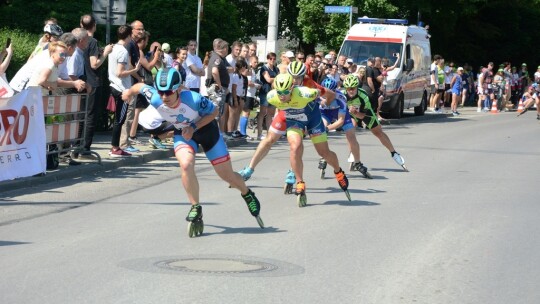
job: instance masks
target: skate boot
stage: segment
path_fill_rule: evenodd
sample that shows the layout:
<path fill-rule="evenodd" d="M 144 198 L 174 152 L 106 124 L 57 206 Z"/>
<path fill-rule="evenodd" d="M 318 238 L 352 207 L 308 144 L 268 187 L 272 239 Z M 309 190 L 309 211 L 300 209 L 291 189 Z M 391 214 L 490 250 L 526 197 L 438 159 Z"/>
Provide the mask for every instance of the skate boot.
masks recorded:
<path fill-rule="evenodd" d="M 292 170 L 288 170 L 287 177 L 286 175 L 284 190 L 284 194 L 292 194 L 292 188 L 296 182 L 296 178 L 294 173 Z"/>
<path fill-rule="evenodd" d="M 363 165 L 364 164 L 360 162 L 356 162 L 355 164 L 354 162 L 354 170 L 359 171 L 365 178 L 372 179 L 372 177 L 370 173 L 368 172 L 368 168 Z"/>
<path fill-rule="evenodd" d="M 351 201 L 351 198 L 348 189 L 349 184 L 348 179 L 343 170 L 340 168 L 339 172 L 335 173 L 336 180 L 337 180 L 340 187 L 345 193 L 349 201 Z"/>
<path fill-rule="evenodd" d="M 297 203 L 299 207 L 303 207 L 307 205 L 307 197 L 305 191 L 305 184 L 303 181 L 299 181 L 296 185 L 296 193 L 295 193 L 297 196 Z"/>
<path fill-rule="evenodd" d="M 191 208 L 185 220 L 189 222 L 187 227 L 188 235 L 191 238 L 198 236 L 202 234 L 204 229 L 204 223 L 202 219 L 202 207 L 198 204 L 194 205 L 193 204 Z"/>
<path fill-rule="evenodd" d="M 243 194 L 242 197 L 245 201 L 248 207 L 248 209 L 251 214 L 251 215 L 255 217 L 258 223 L 261 228 L 264 228 L 264 224 L 262 220 L 259 215 L 260 211 L 260 205 L 259 201 L 255 195 L 256 194 L 250 190 L 252 189 L 248 189 L 248 194 L 247 192 L 244 196 Z"/>
<path fill-rule="evenodd" d="M 347 162 L 351 164 L 350 165 L 349 169 L 350 171 L 354 171 L 355 170 L 354 167 L 355 162 L 354 157 L 352 153 L 349 153 L 349 156 Z"/>
<path fill-rule="evenodd" d="M 325 178 L 325 170 L 327 166 L 327 163 L 325 159 L 323 158 L 322 158 L 319 160 L 318 169 L 320 169 L 320 178 L 323 179 Z"/>
<path fill-rule="evenodd" d="M 397 164 L 401 166 L 404 170 L 404 171 L 409 172 L 409 171 L 405 165 L 405 162 L 403 158 L 400 154 L 396 152 L 392 152 L 392 157 Z"/>
<path fill-rule="evenodd" d="M 249 180 L 251 176 L 254 171 L 253 169 L 248 166 L 247 166 L 242 169 L 243 170 L 238 171 L 238 172 L 242 177 L 244 181 L 248 181 Z"/>

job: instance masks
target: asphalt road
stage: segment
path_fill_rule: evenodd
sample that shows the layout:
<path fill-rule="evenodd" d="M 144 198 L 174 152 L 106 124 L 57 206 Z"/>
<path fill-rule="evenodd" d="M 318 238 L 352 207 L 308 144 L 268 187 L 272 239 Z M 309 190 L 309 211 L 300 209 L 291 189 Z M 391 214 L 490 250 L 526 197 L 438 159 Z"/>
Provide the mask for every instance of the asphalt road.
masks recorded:
<path fill-rule="evenodd" d="M 180 182 L 178 165 L 172 158 L 25 190 L 9 191 L 0 203 L 0 303 L 460 303 L 540 303 L 540 210 L 537 197 L 540 148 L 539 125 L 532 114 L 516 118 L 514 113 L 486 114 L 467 111 L 460 117 L 383 126 L 399 152 L 403 155 L 411 172 L 403 172 L 376 138 L 364 130 L 358 131 L 363 161 L 375 178 L 368 181 L 355 172 L 349 174 L 352 202 L 348 202 L 329 171 L 325 180 L 319 178 L 316 155 L 310 141 L 305 141 L 305 165 L 308 207 L 297 208 L 295 195 L 283 195 L 284 176 L 289 167 L 286 142 L 279 142 L 257 169 L 248 184 L 262 201 L 262 217 L 267 227 L 260 229 L 236 190 L 230 189 L 215 174 L 202 154 L 197 164 L 206 231 L 200 238 L 187 237 L 185 217 L 190 208 Z M 254 150 L 254 144 L 232 150 L 233 166 L 238 170 L 247 163 Z M 347 147 L 343 135 L 331 134 L 331 146 L 338 154 L 343 167 L 347 167 Z"/>

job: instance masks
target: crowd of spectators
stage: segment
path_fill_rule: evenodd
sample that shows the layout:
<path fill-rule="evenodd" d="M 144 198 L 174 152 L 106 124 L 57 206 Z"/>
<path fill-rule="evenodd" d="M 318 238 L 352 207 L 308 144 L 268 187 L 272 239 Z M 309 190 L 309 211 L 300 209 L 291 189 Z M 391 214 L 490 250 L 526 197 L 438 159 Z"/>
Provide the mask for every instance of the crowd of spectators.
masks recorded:
<path fill-rule="evenodd" d="M 113 157 L 125 157 L 138 152 L 137 145 L 143 144 L 137 137 L 139 115 L 149 104 L 142 95 L 127 104 L 121 100 L 122 91 L 141 81 L 152 86 L 158 70 L 162 68 L 176 68 L 182 77 L 182 89 L 196 91 L 208 97 L 208 87 L 223 93 L 219 122 L 219 126 L 225 140 L 248 138 L 246 130 L 251 111 L 258 107 L 257 136 L 252 139 L 264 139 L 264 128 L 268 128 L 275 111 L 266 99 L 266 93 L 271 90 L 273 80 L 280 73 L 286 73 L 288 64 L 294 60 L 306 64 L 308 77 L 319 83 L 329 76 L 340 86 L 348 74 L 356 74 L 360 81 L 360 87 L 368 93 L 372 106 L 381 120 L 379 112 L 383 99 L 387 73 L 396 67 L 400 61 L 399 57 L 392 61 L 387 58 L 374 57 L 368 59 L 366 66 L 358 66 L 345 56 L 338 56 L 334 50 L 309 54 L 287 50 L 280 53 L 278 62 L 276 53 L 269 52 L 262 61 L 257 57 L 257 44 L 253 42 L 245 43 L 236 40 L 231 44 L 218 38 L 213 41 L 213 49 L 205 53 L 203 61 L 196 53 L 198 41 L 192 40 L 172 50 L 170 44 L 154 41 L 149 45 L 151 35 L 138 20 L 118 28 L 115 43 L 99 48 L 97 40 L 93 37 L 96 29 L 96 21 L 92 15 L 83 15 L 80 20 L 80 27 L 65 33 L 53 17 L 44 22 L 43 34 L 26 63 L 8 83 L 15 93 L 32 86 L 40 87 L 44 95 L 79 93 L 88 94 L 86 124 L 81 156 L 89 155 L 96 124 L 96 106 L 103 104 L 95 101 L 96 88 L 100 85 L 98 70 L 108 57 L 108 77 L 111 93 L 116 109 L 109 155 Z M 478 106 L 478 112 L 489 111 L 493 100 L 497 100 L 498 110 L 517 109 L 520 98 L 527 92 L 531 84 L 540 82 L 540 66 L 532 79 L 524 62 L 519 69 L 507 62 L 500 64 L 497 70 L 492 62 L 474 72 L 473 67 L 465 63 L 461 68 L 451 61 L 447 63 L 441 55 L 434 55 L 431 67 L 431 92 L 428 111 L 440 113 L 448 106 L 454 115 L 459 115 L 458 106 Z M 12 44 L 0 53 L 0 77 L 7 82 L 5 72 L 13 54 Z M 162 142 L 172 135 L 171 131 L 151 135 L 150 144 L 157 149 L 169 148 Z"/>

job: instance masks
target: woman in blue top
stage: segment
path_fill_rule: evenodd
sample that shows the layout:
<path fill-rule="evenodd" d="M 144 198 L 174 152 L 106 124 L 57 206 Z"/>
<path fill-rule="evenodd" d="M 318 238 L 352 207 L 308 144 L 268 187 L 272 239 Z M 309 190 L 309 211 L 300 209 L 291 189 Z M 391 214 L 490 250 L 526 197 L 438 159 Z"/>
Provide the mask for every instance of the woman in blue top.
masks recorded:
<path fill-rule="evenodd" d="M 463 72 L 463 67 L 459 67 L 456 74 L 453 77 L 450 84 L 452 95 L 451 109 L 453 116 L 457 116 L 461 114 L 457 111 L 458 100 L 462 97 L 461 96 L 463 88 L 463 82 L 462 78 Z"/>

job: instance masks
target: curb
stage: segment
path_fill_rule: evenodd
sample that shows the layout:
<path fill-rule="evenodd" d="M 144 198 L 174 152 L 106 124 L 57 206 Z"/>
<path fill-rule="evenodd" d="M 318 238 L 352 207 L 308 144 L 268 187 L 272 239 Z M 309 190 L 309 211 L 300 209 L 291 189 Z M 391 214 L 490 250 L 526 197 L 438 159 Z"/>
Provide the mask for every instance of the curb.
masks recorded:
<path fill-rule="evenodd" d="M 61 165 L 57 170 L 49 171 L 43 175 L 39 175 L 0 182 L 0 193 L 15 190 L 31 187 L 35 187 L 40 185 L 72 179 L 114 169 L 142 164 L 157 160 L 174 157 L 174 153 L 172 149 L 164 150 L 160 150 L 156 149 L 148 152 L 141 152 L 141 154 L 126 158 L 112 160 L 108 158 L 102 158 L 101 165 L 95 162 L 90 162 L 84 163 L 78 166 L 73 166 Z M 231 148 L 246 144 L 248 142 L 244 139 L 227 142 L 227 146 Z M 203 152 L 200 148 L 198 152 Z"/>

